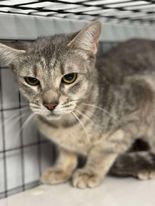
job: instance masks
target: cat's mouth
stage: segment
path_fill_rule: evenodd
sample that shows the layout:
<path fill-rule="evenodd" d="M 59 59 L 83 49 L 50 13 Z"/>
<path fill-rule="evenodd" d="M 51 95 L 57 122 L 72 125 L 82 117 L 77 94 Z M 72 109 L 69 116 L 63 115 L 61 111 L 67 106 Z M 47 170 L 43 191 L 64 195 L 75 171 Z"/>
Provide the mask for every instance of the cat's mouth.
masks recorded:
<path fill-rule="evenodd" d="M 51 113 L 47 115 L 46 114 L 46 118 L 50 120 L 57 120 L 61 118 L 61 115 Z"/>
<path fill-rule="evenodd" d="M 68 109 L 64 109 L 63 111 L 61 110 L 62 111 L 56 110 L 55 110 L 50 113 L 46 115 L 46 118 L 52 120 L 57 120 L 63 118 L 61 117 L 66 117 L 64 116 L 70 114 L 75 110 L 72 108 Z"/>
<path fill-rule="evenodd" d="M 30 107 L 34 113 L 40 115 L 49 120 L 57 120 L 61 118 L 63 116 L 67 114 L 69 114 L 73 112 L 76 106 L 76 103 L 74 102 L 72 102 L 68 104 L 59 105 L 53 110 L 51 110 L 51 111 L 46 108 L 42 105 L 39 105 L 37 106 L 31 103 L 30 106 Z"/>

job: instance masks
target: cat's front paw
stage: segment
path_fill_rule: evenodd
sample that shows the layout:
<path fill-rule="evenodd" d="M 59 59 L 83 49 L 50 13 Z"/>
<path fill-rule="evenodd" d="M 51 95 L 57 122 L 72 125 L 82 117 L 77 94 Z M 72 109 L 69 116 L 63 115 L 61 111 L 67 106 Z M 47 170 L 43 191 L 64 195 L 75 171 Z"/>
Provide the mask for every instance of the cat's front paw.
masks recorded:
<path fill-rule="evenodd" d="M 60 169 L 54 168 L 55 167 L 51 168 L 48 168 L 43 174 L 41 178 L 41 182 L 47 184 L 58 184 L 66 182 L 70 177 L 71 175 Z"/>
<path fill-rule="evenodd" d="M 89 171 L 86 169 L 79 169 L 75 171 L 73 175 L 72 180 L 73 186 L 79 188 L 83 189 L 88 188 L 92 188 L 96 187 L 100 185 L 102 181 L 100 176 L 95 173 L 91 171 Z"/>

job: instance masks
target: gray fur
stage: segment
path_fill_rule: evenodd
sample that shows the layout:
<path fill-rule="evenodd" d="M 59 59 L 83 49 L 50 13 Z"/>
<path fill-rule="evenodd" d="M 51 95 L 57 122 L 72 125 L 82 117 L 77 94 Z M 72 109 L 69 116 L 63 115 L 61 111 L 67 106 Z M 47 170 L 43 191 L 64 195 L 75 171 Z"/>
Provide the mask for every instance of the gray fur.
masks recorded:
<path fill-rule="evenodd" d="M 7 64 L 11 64 L 18 81 L 20 90 L 30 102 L 30 107 L 36 115 L 36 121 L 41 132 L 47 137 L 57 144 L 60 150 L 55 166 L 45 171 L 42 177 L 43 182 L 51 184 L 55 184 L 66 181 L 71 177 L 73 186 L 81 188 L 94 187 L 99 185 L 117 158 L 121 155 L 125 154 L 137 138 L 141 137 L 147 141 L 152 151 L 155 145 L 154 130 L 155 126 L 154 119 L 155 113 L 154 108 L 155 102 L 155 72 L 155 42 L 147 40 L 131 40 L 121 44 L 102 57 L 96 56 L 97 49 L 101 27 L 99 22 L 93 22 L 86 26 L 79 32 L 67 35 L 62 34 L 44 38 L 40 38 L 33 43 L 25 52 L 18 50 L 14 50 L 1 44 L 0 47 L 0 60 Z M 72 85 L 66 85 L 61 82 L 63 75 L 74 72 L 78 73 L 78 78 Z M 26 84 L 24 80 L 25 76 L 35 77 L 40 80 L 40 86 L 33 87 Z M 77 159 L 78 155 L 86 156 L 87 160 L 83 168 L 77 168 Z M 58 106 L 51 112 L 44 107 L 43 102 L 49 103 L 58 102 Z M 124 168 L 120 157 L 121 164 L 120 171 Z M 118 160 L 114 168 L 118 168 L 117 163 L 120 164 Z M 143 174 L 145 169 L 143 167 Z"/>

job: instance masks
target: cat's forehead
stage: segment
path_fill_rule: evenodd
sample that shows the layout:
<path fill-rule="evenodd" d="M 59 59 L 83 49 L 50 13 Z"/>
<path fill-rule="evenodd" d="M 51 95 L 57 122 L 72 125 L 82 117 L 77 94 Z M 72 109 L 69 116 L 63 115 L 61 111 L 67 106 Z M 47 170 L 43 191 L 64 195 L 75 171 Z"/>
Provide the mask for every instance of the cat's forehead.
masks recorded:
<path fill-rule="evenodd" d="M 28 52 L 26 57 L 25 58 L 25 62 L 27 66 L 31 67 L 30 71 L 35 70 L 35 74 L 37 72 L 44 72 L 44 74 L 48 74 L 50 72 L 55 72 L 58 74 L 63 74 L 61 75 L 71 72 L 85 72 L 85 59 L 83 54 L 81 54 L 74 49 L 69 48 L 67 45 L 70 40 L 67 36 L 61 35 L 57 36 L 54 36 L 54 37 L 38 39 L 32 46 Z"/>
<path fill-rule="evenodd" d="M 63 56 L 66 52 L 68 50 L 67 45 L 69 41 L 69 37 L 68 37 L 65 35 L 56 35 L 49 37 L 39 38 L 33 43 L 31 48 L 27 51 L 37 57 L 44 57 L 47 62 L 50 62 L 52 57 L 56 57 Z"/>

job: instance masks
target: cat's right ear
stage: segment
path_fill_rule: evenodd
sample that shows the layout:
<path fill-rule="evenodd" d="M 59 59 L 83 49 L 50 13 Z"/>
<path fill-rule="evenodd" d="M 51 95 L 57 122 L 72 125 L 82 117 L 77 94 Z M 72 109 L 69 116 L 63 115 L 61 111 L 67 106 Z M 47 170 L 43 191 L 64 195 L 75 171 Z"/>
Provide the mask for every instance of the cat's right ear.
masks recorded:
<path fill-rule="evenodd" d="M 13 48 L 0 43 L 0 65 L 2 66 L 6 65 L 4 66 L 9 66 L 11 64 L 15 63 L 18 57 L 19 57 L 25 53 L 25 50 L 21 50 L 15 49 Z"/>
<path fill-rule="evenodd" d="M 98 46 L 99 38 L 101 31 L 101 23 L 98 21 L 93 21 L 93 22 L 87 25 L 83 28 L 82 28 L 80 32 L 78 32 L 74 38 L 68 43 L 68 46 L 74 48 L 74 47 L 77 48 L 81 49 L 92 55 L 96 55 Z"/>

